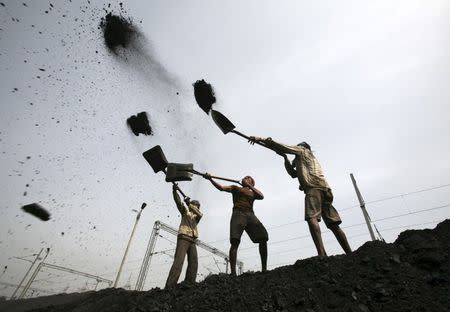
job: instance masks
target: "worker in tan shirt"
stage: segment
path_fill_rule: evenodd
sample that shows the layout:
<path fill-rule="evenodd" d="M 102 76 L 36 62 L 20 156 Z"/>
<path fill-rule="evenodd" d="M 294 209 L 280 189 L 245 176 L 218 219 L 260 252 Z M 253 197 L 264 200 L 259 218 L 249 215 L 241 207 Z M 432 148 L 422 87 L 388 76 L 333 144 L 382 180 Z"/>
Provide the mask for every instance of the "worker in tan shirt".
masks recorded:
<path fill-rule="evenodd" d="M 303 142 L 295 146 L 287 145 L 276 142 L 270 138 L 250 137 L 249 143 L 253 144 L 258 142 L 271 149 L 283 157 L 286 170 L 292 178 L 298 178 L 300 185 L 300 190 L 304 191 L 305 195 L 305 219 L 308 223 L 309 229 L 319 256 L 327 256 L 322 239 L 319 223 L 322 217 L 326 225 L 334 234 L 340 245 L 347 254 L 351 253 L 351 249 L 348 242 L 345 234 L 339 226 L 342 222 L 337 211 L 332 205 L 333 195 L 331 190 L 325 178 L 321 167 L 318 161 L 312 152 L 308 143 Z M 295 156 L 291 164 L 286 154 L 291 154 Z"/>
<path fill-rule="evenodd" d="M 200 203 L 196 200 L 190 200 L 186 197 L 186 206 L 181 200 L 177 192 L 177 186 L 173 184 L 173 197 L 178 209 L 181 214 L 181 220 L 178 233 L 176 249 L 173 263 L 166 282 L 166 288 L 171 287 L 176 285 L 182 270 L 185 257 L 187 254 L 188 260 L 188 264 L 185 278 L 185 282 L 195 283 L 198 267 L 198 257 L 197 253 L 196 242 L 198 235 L 197 225 L 202 217 L 202 214 L 200 210 Z"/>
<path fill-rule="evenodd" d="M 243 232 L 246 231 L 253 243 L 259 244 L 259 250 L 263 272 L 267 271 L 267 249 L 268 233 L 264 226 L 256 216 L 253 210 L 253 204 L 255 200 L 261 200 L 265 198 L 262 192 L 255 188 L 255 181 L 251 176 L 247 176 L 242 179 L 242 187 L 235 185 L 224 186 L 214 181 L 209 174 L 205 174 L 205 178 L 209 180 L 218 190 L 231 193 L 233 202 L 233 211 L 230 223 L 230 247 L 229 254 L 231 271 L 231 275 L 236 276 L 236 270 L 237 252 Z"/>

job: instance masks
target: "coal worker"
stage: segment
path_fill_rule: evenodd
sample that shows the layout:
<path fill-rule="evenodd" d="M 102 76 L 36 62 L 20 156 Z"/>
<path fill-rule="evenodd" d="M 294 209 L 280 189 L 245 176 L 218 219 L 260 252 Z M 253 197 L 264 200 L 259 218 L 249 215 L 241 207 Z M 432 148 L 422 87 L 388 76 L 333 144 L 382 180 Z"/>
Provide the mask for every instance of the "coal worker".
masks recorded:
<path fill-rule="evenodd" d="M 166 283 L 166 288 L 171 287 L 176 285 L 182 270 L 185 257 L 187 254 L 188 264 L 185 278 L 185 282 L 191 283 L 195 283 L 198 267 L 198 257 L 197 253 L 196 242 L 198 235 L 197 225 L 202 217 L 199 200 L 190 200 L 187 196 L 184 203 L 182 202 L 177 192 L 177 186 L 173 185 L 173 197 L 178 209 L 181 214 L 181 222 L 179 227 L 174 261 L 170 270 Z"/>
<path fill-rule="evenodd" d="M 280 155 L 284 158 L 284 163 L 287 173 L 293 178 L 298 178 L 300 185 L 299 189 L 305 193 L 305 219 L 308 223 L 309 229 L 319 256 L 326 256 L 324 245 L 322 239 L 319 223 L 322 217 L 326 225 L 333 233 L 346 254 L 352 253 L 345 234 L 340 227 L 341 219 L 337 211 L 332 205 L 333 199 L 333 194 L 325 178 L 321 167 L 318 161 L 314 155 L 309 144 L 305 142 L 300 143 L 295 146 L 287 145 L 276 142 L 270 138 L 250 137 L 249 143 L 253 144 L 257 142 L 262 144 Z M 291 163 L 286 154 L 296 155 Z"/>
<path fill-rule="evenodd" d="M 231 246 L 229 251 L 229 255 L 231 271 L 231 275 L 236 276 L 236 270 L 237 252 L 244 229 L 254 244 L 255 243 L 259 243 L 259 250 L 263 272 L 267 271 L 267 248 L 268 234 L 264 226 L 255 215 L 253 209 L 253 204 L 255 200 L 262 200 L 264 196 L 261 191 L 260 191 L 254 187 L 255 183 L 254 179 L 249 176 L 244 177 L 241 182 L 242 187 L 235 185 L 225 186 L 221 185 L 212 179 L 210 175 L 206 173 L 205 178 L 211 181 L 211 182 L 218 190 L 230 193 L 232 194 L 233 204 L 233 211 L 230 223 L 230 240 Z"/>

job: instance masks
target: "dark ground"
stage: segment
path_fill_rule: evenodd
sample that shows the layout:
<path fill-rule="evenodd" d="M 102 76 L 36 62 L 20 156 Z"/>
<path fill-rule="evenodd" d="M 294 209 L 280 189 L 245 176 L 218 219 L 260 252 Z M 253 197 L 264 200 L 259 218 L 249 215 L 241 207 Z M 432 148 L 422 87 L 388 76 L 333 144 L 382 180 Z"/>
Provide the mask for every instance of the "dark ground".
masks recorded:
<path fill-rule="evenodd" d="M 202 282 L 192 286 L 180 284 L 173 290 L 154 289 L 146 292 L 126 291 L 122 289 L 109 289 L 89 293 L 68 303 L 33 311 L 71 311 L 75 312 L 93 311 L 97 312 L 110 311 L 294 311 L 316 312 L 323 311 L 437 311 L 450 311 L 450 264 L 449 260 L 450 220 L 446 220 L 432 230 L 410 230 L 403 232 L 393 244 L 386 244 L 379 241 L 366 243 L 349 256 L 342 255 L 320 259 L 316 257 L 297 261 L 294 265 L 281 267 L 265 273 L 247 273 L 235 278 L 225 275 L 212 275 Z"/>

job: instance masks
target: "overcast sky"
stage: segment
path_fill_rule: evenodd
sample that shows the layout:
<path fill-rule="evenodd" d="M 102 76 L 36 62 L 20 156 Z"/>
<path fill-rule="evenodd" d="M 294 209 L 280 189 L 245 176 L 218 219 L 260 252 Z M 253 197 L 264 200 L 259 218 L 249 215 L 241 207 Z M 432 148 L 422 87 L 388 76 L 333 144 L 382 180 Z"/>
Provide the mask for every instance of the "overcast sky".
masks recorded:
<path fill-rule="evenodd" d="M 269 230 L 269 269 L 317 254 L 304 221 L 304 195 L 298 189 L 298 182 L 290 178 L 284 170 L 282 158 L 233 134 L 224 135 L 196 104 L 191 83 L 203 78 L 213 85 L 218 101 L 215 108 L 227 115 L 240 131 L 250 135 L 267 136 L 288 144 L 308 141 L 320 162 L 333 192 L 351 246 L 354 250 L 370 239 L 349 175 L 354 172 L 372 218 L 385 239 L 391 243 L 404 228 L 432 227 L 450 215 L 450 147 L 448 143 L 450 131 L 450 3 L 446 1 L 238 1 L 125 1 L 124 8 L 143 34 L 142 44 L 149 58 L 132 58 L 125 63 L 106 50 L 98 25 L 106 5 L 56 1 L 51 5 L 46 1 L 3 1 L 0 10 L 0 66 L 1 70 L 0 139 L 0 266 L 8 266 L 0 282 L 17 284 L 30 264 L 14 257 L 30 257 L 42 248 L 51 247 L 47 262 L 114 279 L 135 218 L 134 211 L 145 201 L 148 205 L 142 215 L 120 283 L 134 285 L 153 224 L 157 219 L 177 228 L 180 218 L 171 198 L 171 185 L 165 182 L 163 173 L 155 174 L 140 154 L 157 144 L 161 145 L 170 162 L 193 162 L 197 170 L 235 178 L 252 175 L 266 199 L 255 203 L 255 213 Z M 199 226 L 200 238 L 227 252 L 232 202 L 229 194 L 219 192 L 199 176 L 181 184 L 184 191 L 200 201 L 205 215 Z M 93 288 L 96 282 L 53 271 L 46 271 L 39 274 L 34 287 L 51 291 L 74 291 L 84 287 Z M 145 289 L 163 285 L 172 260 L 169 253 L 154 255 Z M 126 126 L 126 118 L 141 111 L 148 111 L 155 135 L 135 137 Z M 245 234 L 238 255 L 247 270 L 260 270 L 258 250 Z M 223 260 L 201 251 L 199 277 L 224 270 Z M 51 212 L 53 218 L 46 223 L 22 212 L 20 206 L 37 201 Z M 176 238 L 162 231 L 154 251 L 173 249 Z M 343 253 L 329 231 L 322 225 L 326 248 L 329 254 Z M 374 203 L 369 202 L 430 188 L 434 189 Z M 14 288 L 0 284 L 0 295 L 10 296 Z M 156 70 L 152 62 L 161 64 L 167 73 Z M 118 13 L 118 4 L 112 2 L 111 9 Z"/>

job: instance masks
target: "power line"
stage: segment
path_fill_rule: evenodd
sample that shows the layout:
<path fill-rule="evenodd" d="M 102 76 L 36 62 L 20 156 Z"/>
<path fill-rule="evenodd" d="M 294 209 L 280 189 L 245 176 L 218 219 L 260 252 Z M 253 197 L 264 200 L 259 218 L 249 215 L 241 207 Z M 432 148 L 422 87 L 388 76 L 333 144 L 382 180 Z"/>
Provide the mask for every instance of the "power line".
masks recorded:
<path fill-rule="evenodd" d="M 382 221 L 391 219 L 415 214 L 428 211 L 441 209 L 443 208 L 450 207 L 450 204 L 446 204 L 448 205 L 439 206 L 427 209 L 420 210 L 407 213 L 403 214 L 396 215 L 384 218 L 379 219 L 372 221 L 375 222 Z"/>

